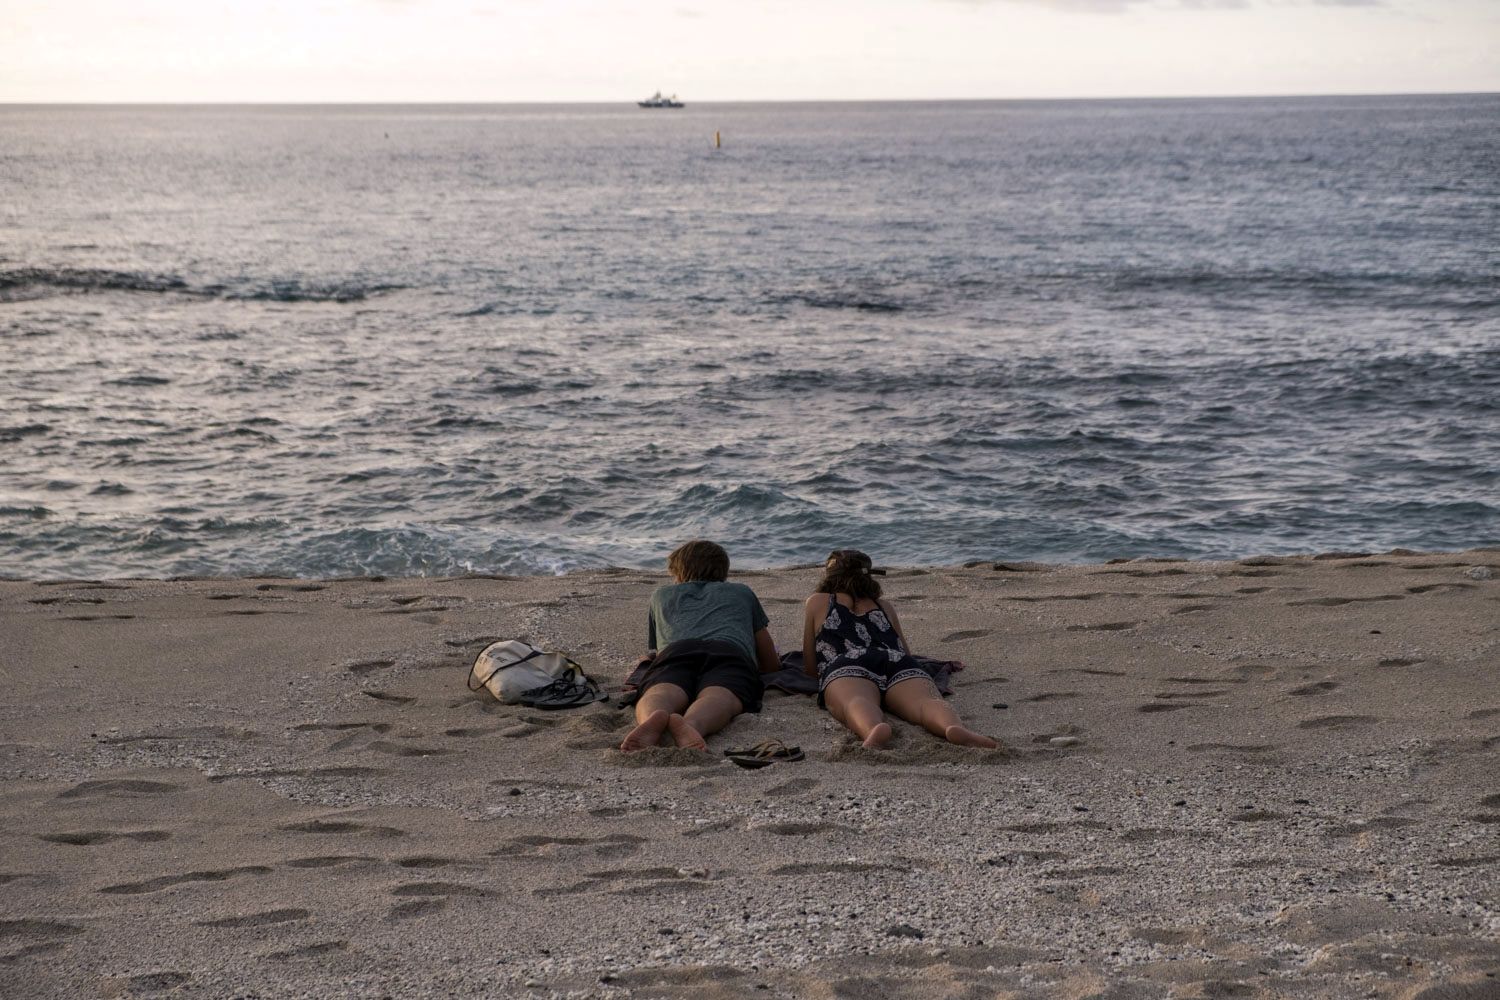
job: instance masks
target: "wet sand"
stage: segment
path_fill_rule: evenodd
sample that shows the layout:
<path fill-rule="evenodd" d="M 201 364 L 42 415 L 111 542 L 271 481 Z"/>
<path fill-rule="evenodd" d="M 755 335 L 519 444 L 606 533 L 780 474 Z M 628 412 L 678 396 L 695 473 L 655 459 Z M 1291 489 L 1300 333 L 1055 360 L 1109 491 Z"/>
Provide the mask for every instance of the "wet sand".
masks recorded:
<path fill-rule="evenodd" d="M 626 758 L 614 750 L 630 722 L 612 703 L 556 714 L 499 705 L 465 691 L 468 662 L 489 639 L 521 636 L 570 653 L 614 689 L 644 640 L 644 602 L 661 577 L 629 570 L 526 578 L 1 582 L 0 993 L 6 996 L 1151 997 L 1500 998 L 1500 549 L 1460 553 L 1262 558 L 1212 564 L 1160 560 L 1060 568 L 1015 564 L 894 570 L 886 580 L 916 652 L 966 661 L 952 699 L 968 722 L 1007 744 L 1003 752 L 951 748 L 898 721 L 890 750 L 864 752 L 806 697 L 775 694 L 699 752 L 660 749 Z M 760 593 L 782 650 L 799 643 L 799 608 L 816 575 L 808 569 L 736 574 Z M 808 759 L 748 772 L 723 761 L 722 750 L 771 738 L 802 746 Z"/>

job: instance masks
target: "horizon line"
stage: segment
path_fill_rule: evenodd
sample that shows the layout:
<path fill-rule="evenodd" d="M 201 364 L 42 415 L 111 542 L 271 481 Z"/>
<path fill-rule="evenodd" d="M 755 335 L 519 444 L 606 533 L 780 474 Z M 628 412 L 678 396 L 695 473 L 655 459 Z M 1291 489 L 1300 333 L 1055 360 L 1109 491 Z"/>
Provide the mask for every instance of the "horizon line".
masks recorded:
<path fill-rule="evenodd" d="M 1069 102 L 1233 100 L 1341 98 L 1460 97 L 1500 96 L 1500 89 L 1490 90 L 1441 90 L 1236 93 L 1100 95 L 1002 97 L 850 98 L 831 97 L 755 99 L 751 98 L 725 98 L 684 101 L 684 107 L 703 105 L 762 104 L 771 105 L 851 104 L 1024 103 Z M 0 100 L 0 107 L 370 107 L 393 106 L 598 106 L 636 105 L 637 99 L 611 98 L 607 99 L 532 100 L 448 99 L 314 100 L 261 100 L 239 99 L 184 101 L 158 100 Z"/>

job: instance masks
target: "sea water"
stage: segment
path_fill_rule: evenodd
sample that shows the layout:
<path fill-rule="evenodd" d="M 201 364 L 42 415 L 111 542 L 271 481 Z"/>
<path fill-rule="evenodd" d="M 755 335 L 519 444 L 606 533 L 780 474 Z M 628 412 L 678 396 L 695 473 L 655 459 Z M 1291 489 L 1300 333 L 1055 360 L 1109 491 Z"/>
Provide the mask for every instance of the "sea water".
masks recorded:
<path fill-rule="evenodd" d="M 680 539 L 718 538 L 741 567 L 817 561 L 832 547 L 861 546 L 882 563 L 940 564 L 993 557 L 1064 561 L 1392 547 L 1453 548 L 1500 541 L 1500 95 L 1388 98 L 871 104 L 696 105 L 670 112 L 615 106 L 0 107 L 0 572 L 10 576 L 523 572 L 655 563 Z"/>

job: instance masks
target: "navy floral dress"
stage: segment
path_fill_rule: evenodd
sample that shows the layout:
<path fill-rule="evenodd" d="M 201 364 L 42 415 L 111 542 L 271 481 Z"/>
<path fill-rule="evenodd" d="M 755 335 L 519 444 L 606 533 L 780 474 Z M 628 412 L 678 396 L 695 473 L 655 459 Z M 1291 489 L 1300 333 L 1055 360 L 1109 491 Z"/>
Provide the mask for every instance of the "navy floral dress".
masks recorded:
<path fill-rule="evenodd" d="M 815 648 L 819 671 L 819 704 L 823 704 L 823 692 L 829 683 L 843 677 L 858 677 L 873 681 L 883 694 L 890 686 L 915 677 L 931 677 L 905 649 L 887 615 L 879 607 L 859 616 L 849 608 L 842 607 L 830 593 L 828 611 L 816 637 Z"/>

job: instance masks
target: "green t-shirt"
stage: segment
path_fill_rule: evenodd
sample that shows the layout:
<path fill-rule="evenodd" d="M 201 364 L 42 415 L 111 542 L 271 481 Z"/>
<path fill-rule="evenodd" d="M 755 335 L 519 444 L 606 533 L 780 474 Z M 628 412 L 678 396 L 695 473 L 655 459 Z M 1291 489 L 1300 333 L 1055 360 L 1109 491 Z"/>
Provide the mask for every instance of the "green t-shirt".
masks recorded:
<path fill-rule="evenodd" d="M 658 650 L 674 642 L 687 639 L 727 641 L 742 649 L 751 664 L 757 664 L 753 634 L 769 625 L 769 620 L 754 592 L 745 584 L 716 581 L 692 581 L 659 587 L 652 594 L 650 605 L 650 624 L 652 644 Z"/>

